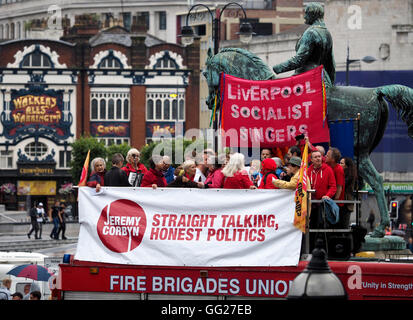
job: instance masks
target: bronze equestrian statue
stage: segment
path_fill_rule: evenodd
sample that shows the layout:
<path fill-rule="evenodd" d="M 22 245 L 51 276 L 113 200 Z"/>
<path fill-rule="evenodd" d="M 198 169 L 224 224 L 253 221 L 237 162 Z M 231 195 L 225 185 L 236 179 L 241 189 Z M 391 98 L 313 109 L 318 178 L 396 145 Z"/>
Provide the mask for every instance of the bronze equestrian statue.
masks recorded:
<path fill-rule="evenodd" d="M 296 56 L 281 64 L 273 66 L 276 73 L 295 69 L 299 73 L 323 64 L 327 98 L 328 120 L 351 119 L 357 118 L 357 114 L 361 113 L 359 139 L 359 174 L 372 188 L 376 197 L 381 217 L 380 224 L 375 229 L 370 236 L 377 238 L 384 237 L 386 228 L 390 223 L 388 208 L 383 187 L 383 180 L 371 161 L 369 156 L 382 139 L 388 119 L 389 108 L 387 101 L 394 107 L 408 127 L 408 134 L 413 140 L 413 89 L 400 85 L 389 85 L 376 88 L 349 87 L 334 86 L 335 74 L 335 67 L 330 36 L 322 21 L 323 13 L 317 4 L 311 3 L 306 9 L 306 22 L 311 24 L 298 42 Z M 219 89 L 219 77 L 222 72 L 241 78 L 253 80 L 262 80 L 275 79 L 275 74 L 260 58 L 245 50 L 237 48 L 225 48 L 215 55 L 209 49 L 205 69 L 203 73 L 207 81 L 209 89 L 209 95 L 206 102 L 213 111 L 215 98 Z M 357 146 L 357 129 L 354 132 L 355 150 Z M 217 100 L 218 107 L 220 102 L 220 96 L 218 93 Z"/>

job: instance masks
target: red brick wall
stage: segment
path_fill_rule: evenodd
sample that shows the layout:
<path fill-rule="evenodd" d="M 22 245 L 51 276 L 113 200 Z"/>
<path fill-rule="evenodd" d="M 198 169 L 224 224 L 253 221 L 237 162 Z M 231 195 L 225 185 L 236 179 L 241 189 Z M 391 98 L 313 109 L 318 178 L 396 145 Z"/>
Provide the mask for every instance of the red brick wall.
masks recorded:
<path fill-rule="evenodd" d="M 130 87 L 130 145 L 138 149 L 145 145 L 146 129 L 146 87 L 144 86 L 135 85 Z"/>
<path fill-rule="evenodd" d="M 19 51 L 23 51 L 25 46 L 30 46 L 34 44 L 38 44 L 43 45 L 46 47 L 50 47 L 51 51 L 56 51 L 59 56 L 58 60 L 60 64 L 66 64 L 69 68 L 74 66 L 76 64 L 75 59 L 75 48 L 76 47 L 59 42 L 44 40 L 23 40 L 19 41 L 13 42 L 5 45 L 0 45 L 0 66 L 6 68 L 8 63 L 14 63 L 15 60 L 14 55 Z"/>
<path fill-rule="evenodd" d="M 186 90 L 185 111 L 186 111 L 185 120 L 185 130 L 196 128 L 199 128 L 199 120 L 200 98 L 199 99 L 200 81 L 200 40 L 195 38 L 194 44 L 190 46 L 186 47 L 185 62 L 191 71 L 188 82 L 189 85 Z"/>

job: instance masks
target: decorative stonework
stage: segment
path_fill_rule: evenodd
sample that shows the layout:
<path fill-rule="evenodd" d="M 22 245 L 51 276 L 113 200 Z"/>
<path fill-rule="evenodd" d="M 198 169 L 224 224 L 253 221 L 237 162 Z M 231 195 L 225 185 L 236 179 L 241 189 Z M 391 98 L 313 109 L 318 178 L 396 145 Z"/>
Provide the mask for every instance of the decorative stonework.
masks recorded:
<path fill-rule="evenodd" d="M 168 54 L 171 59 L 175 61 L 175 62 L 178 66 L 179 69 L 186 69 L 186 66 L 183 65 L 183 60 L 182 56 L 174 52 L 168 50 L 164 50 L 156 53 L 149 58 L 150 63 L 146 67 L 146 69 L 153 69 L 159 59 L 161 59 L 166 55 L 164 54 Z"/>
<path fill-rule="evenodd" d="M 20 68 L 20 65 L 26 55 L 30 54 L 36 50 L 37 46 L 43 54 L 46 54 L 50 58 L 54 68 L 67 68 L 67 64 L 60 64 L 59 61 L 59 56 L 56 51 L 53 51 L 48 47 L 41 45 L 36 45 L 34 44 L 30 46 L 25 46 L 23 50 L 19 50 L 14 56 L 15 60 L 13 63 L 8 63 L 7 68 Z"/>
<path fill-rule="evenodd" d="M 104 50 L 106 51 L 101 51 L 94 56 L 94 64 L 90 67 L 96 69 L 97 69 L 102 60 L 106 58 L 112 54 L 115 58 L 119 59 L 120 63 L 122 64 L 124 69 L 131 69 L 131 67 L 128 63 L 128 59 L 126 55 L 119 51 L 113 50 Z"/>

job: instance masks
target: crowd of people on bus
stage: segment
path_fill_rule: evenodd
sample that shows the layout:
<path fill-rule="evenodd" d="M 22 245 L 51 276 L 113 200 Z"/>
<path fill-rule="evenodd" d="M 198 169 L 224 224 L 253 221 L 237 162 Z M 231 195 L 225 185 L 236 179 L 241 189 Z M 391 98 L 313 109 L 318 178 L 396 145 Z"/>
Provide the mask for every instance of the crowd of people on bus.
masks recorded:
<path fill-rule="evenodd" d="M 283 159 L 274 156 L 270 148 L 261 149 L 260 159 L 255 159 L 246 165 L 243 153 L 222 154 L 218 155 L 211 149 L 205 149 L 202 154 L 189 154 L 181 165 L 173 166 L 171 160 L 168 156 L 153 155 L 150 159 L 148 168 L 143 165 L 140 159 L 140 152 L 135 147 L 129 150 L 126 157 L 126 164 L 124 157 L 118 153 L 112 157 L 112 166 L 110 170 L 106 170 L 106 164 L 104 158 L 94 158 L 91 163 L 92 172 L 87 184 L 99 193 L 101 186 L 150 187 L 155 189 L 159 187 L 244 189 L 286 189 L 295 190 L 298 182 L 303 150 L 305 143 L 309 146 L 309 160 L 307 172 L 307 187 L 316 191 L 310 196 L 316 200 L 330 199 L 336 201 L 353 199 L 353 192 L 357 178 L 355 164 L 351 158 L 343 157 L 337 148 L 329 147 L 327 154 L 322 146 L 313 146 L 310 142 L 308 137 L 302 136 L 297 138 L 297 143 L 289 148 Z M 352 204 L 339 203 L 339 218 L 336 227 L 345 228 L 349 226 L 350 213 L 354 210 Z M 310 226 L 316 228 L 320 223 L 318 210 L 321 204 L 312 204 Z"/>

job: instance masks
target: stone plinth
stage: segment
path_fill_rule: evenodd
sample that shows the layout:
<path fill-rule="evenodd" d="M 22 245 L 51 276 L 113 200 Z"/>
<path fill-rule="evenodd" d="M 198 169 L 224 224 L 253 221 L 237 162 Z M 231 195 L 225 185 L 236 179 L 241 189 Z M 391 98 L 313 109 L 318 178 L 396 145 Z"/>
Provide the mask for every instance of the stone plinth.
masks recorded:
<path fill-rule="evenodd" d="M 398 236 L 392 236 L 392 235 L 381 237 L 383 238 L 375 238 L 368 235 L 365 238 L 365 242 L 363 243 L 361 248 L 360 251 L 384 251 L 405 250 L 406 248 L 406 243 L 404 239 Z"/>

